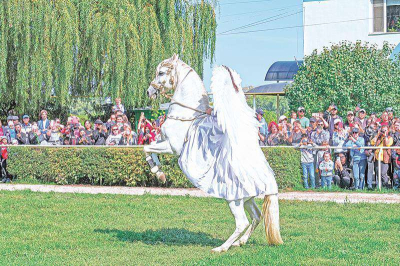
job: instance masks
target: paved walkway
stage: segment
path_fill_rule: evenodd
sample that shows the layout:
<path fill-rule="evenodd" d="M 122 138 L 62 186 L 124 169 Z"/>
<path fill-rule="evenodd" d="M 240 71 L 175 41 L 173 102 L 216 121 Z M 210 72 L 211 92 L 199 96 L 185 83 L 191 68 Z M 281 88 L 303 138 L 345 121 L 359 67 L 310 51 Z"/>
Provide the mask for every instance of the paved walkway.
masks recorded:
<path fill-rule="evenodd" d="M 0 190 L 16 191 L 17 190 L 30 190 L 36 192 L 47 192 L 70 193 L 106 194 L 140 195 L 148 194 L 159 195 L 183 196 L 204 197 L 208 197 L 210 196 L 198 189 L 165 188 L 133 187 L 119 187 L 97 186 L 69 185 L 39 185 L 17 184 L 0 184 Z M 376 203 L 400 203 L 400 194 L 384 194 L 362 193 L 314 192 L 286 192 L 279 194 L 279 199 L 282 200 L 318 201 L 326 202 L 330 201 L 340 203 L 357 203 L 361 202 Z"/>

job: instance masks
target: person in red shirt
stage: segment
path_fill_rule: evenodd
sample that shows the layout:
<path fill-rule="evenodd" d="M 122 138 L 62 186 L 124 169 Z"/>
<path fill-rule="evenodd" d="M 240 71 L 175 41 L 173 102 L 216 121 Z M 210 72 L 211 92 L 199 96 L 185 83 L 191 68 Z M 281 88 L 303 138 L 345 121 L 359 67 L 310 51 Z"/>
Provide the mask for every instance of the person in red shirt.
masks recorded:
<path fill-rule="evenodd" d="M 381 120 L 380 122 L 381 126 L 389 126 L 389 119 L 388 112 L 386 111 L 384 111 L 381 116 Z"/>
<path fill-rule="evenodd" d="M 144 145 L 149 144 L 154 141 L 155 141 L 155 134 L 152 129 L 152 126 L 149 124 L 148 123 L 145 127 L 144 133 L 139 136 L 139 139 L 138 144 L 140 145 Z"/>
<path fill-rule="evenodd" d="M 11 181 L 7 173 L 7 165 L 8 153 L 7 148 L 6 146 L 1 146 L 1 160 L 0 167 L 2 179 L 3 184 L 4 183 L 8 183 Z M 2 145 L 7 145 L 7 138 L 3 136 L 1 137 L 0 137 Z"/>

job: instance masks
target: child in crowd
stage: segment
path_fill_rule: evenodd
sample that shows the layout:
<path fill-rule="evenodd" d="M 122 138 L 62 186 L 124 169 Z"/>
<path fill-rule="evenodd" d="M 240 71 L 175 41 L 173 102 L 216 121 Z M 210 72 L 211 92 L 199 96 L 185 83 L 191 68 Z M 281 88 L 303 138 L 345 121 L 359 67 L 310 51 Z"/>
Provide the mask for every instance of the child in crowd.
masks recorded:
<path fill-rule="evenodd" d="M 326 148 L 317 150 L 316 155 L 316 167 L 315 165 L 316 171 L 316 186 L 318 187 L 322 186 L 321 181 L 321 172 L 319 168 L 320 163 L 323 161 L 324 161 L 324 154 L 327 152 L 329 152 L 329 145 L 328 141 L 323 141 L 321 145 L 322 146 Z"/>
<path fill-rule="evenodd" d="M 324 160 L 319 164 L 319 168 L 321 176 L 321 185 L 324 189 L 326 185 L 329 188 L 327 189 L 331 189 L 332 178 L 333 176 L 334 164 L 331 159 L 331 156 L 329 152 L 325 152 L 323 156 Z"/>

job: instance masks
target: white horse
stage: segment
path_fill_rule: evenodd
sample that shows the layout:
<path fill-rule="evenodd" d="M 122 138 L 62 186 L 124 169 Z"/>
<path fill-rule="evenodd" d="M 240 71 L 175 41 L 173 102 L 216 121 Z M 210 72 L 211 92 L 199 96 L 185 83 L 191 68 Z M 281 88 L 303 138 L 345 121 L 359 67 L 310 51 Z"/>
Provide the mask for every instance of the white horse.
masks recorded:
<path fill-rule="evenodd" d="M 214 109 L 211 113 L 207 94 L 202 81 L 194 70 L 175 55 L 172 58 L 165 60 L 158 65 L 155 78 L 152 82 L 147 92 L 149 97 L 155 99 L 159 93 L 167 97 L 168 91 L 173 93 L 167 118 L 161 128 L 161 139 L 143 148 L 146 153 L 166 153 L 180 155 L 179 163 L 182 170 L 194 185 L 213 196 L 226 199 L 236 223 L 236 228 L 234 232 L 221 246 L 214 248 L 213 252 L 225 252 L 232 246 L 239 246 L 245 244 L 256 227 L 264 216 L 266 235 L 269 245 L 277 245 L 283 243 L 280 235 L 279 220 L 278 191 L 274 175 L 261 150 L 258 143 L 258 124 L 253 110 L 247 105 L 244 94 L 240 85 L 241 81 L 239 75 L 229 68 L 222 66 L 214 69 L 211 87 L 214 99 Z M 254 200 L 254 196 L 265 194 L 262 214 Z M 249 214 L 251 218 L 251 223 L 247 220 L 245 209 Z M 166 178 L 159 171 L 156 176 Z M 152 161 L 150 155 L 147 160 Z"/>

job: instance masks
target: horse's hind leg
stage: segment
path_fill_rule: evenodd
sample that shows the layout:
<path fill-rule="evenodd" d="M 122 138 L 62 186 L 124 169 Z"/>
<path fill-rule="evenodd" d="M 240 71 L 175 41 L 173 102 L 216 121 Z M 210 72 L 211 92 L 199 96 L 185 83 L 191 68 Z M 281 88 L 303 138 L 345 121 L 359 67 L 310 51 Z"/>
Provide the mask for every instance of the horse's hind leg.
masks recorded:
<path fill-rule="evenodd" d="M 219 247 L 213 249 L 212 252 L 223 252 L 228 250 L 231 246 L 240 236 L 243 232 L 249 225 L 249 223 L 245 213 L 244 206 L 244 200 L 242 199 L 240 200 L 232 201 L 228 201 L 228 204 L 233 215 L 235 219 L 236 227 L 234 233 L 230 236 L 226 242 Z"/>
<path fill-rule="evenodd" d="M 245 209 L 249 214 L 252 220 L 252 224 L 251 225 L 246 231 L 240 239 L 235 241 L 232 246 L 240 246 L 246 244 L 251 235 L 260 222 L 262 217 L 261 211 L 260 210 L 255 202 L 254 197 L 253 197 L 246 201 L 245 200 L 244 207 Z"/>

